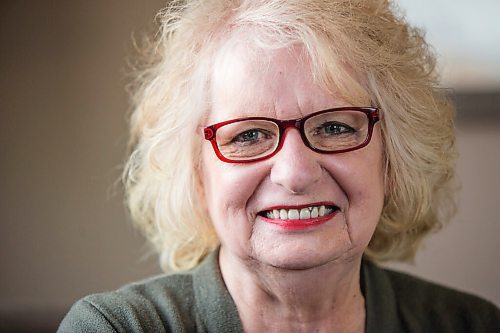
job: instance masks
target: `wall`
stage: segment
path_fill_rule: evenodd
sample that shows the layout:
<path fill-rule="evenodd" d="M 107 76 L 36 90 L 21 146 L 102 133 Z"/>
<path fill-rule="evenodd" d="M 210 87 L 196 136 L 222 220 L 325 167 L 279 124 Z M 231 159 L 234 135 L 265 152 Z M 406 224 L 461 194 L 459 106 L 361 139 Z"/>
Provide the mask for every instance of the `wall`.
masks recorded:
<path fill-rule="evenodd" d="M 15 327 L 20 331 L 51 332 L 74 300 L 89 293 L 114 289 L 124 284 L 159 272 L 155 257 L 147 257 L 144 241 L 131 226 L 123 207 L 121 194 L 114 185 L 119 176 L 121 164 L 125 156 L 127 97 L 124 87 L 126 83 L 126 60 L 132 53 L 132 31 L 139 35 L 152 27 L 154 14 L 163 5 L 162 1 L 117 0 L 99 1 L 25 1 L 3 0 L 0 4 L 0 199 L 0 331 Z M 430 279 L 473 292 L 500 303 L 498 259 L 499 210 L 498 197 L 500 161 L 500 123 L 494 113 L 489 112 L 480 124 L 465 117 L 459 124 L 459 144 L 460 150 L 459 173 L 463 180 L 463 192 L 459 214 L 449 228 L 432 238 L 417 259 L 416 267 L 398 266 Z M 492 92 L 491 102 L 480 110 L 497 106 L 498 92 Z"/>
<path fill-rule="evenodd" d="M 423 247 L 418 254 L 413 265 L 396 263 L 389 264 L 390 267 L 406 271 L 442 284 L 473 293 L 493 301 L 500 306 L 500 290 L 498 281 L 500 277 L 499 260 L 500 247 L 498 240 L 500 233 L 500 207 L 498 197 L 498 190 L 500 186 L 500 122 L 498 117 L 491 120 L 495 124 L 487 124 L 468 126 L 465 121 L 461 122 L 458 131 L 458 144 L 460 156 L 458 162 L 458 174 L 461 180 L 461 191 L 459 197 L 458 213 L 449 225 L 442 230 L 425 241 Z"/>
<path fill-rule="evenodd" d="M 127 60 L 133 54 L 132 33 L 139 35 L 153 26 L 154 15 L 162 5 L 163 1 L 98 1 L 13 1 L 0 1 L 0 273 L 0 331 L 12 321 L 36 327 L 36 331 L 51 331 L 72 302 L 84 294 L 116 288 L 125 283 L 158 272 L 155 258 L 145 258 L 144 240 L 132 228 L 123 208 L 121 193 L 114 189 L 114 183 L 119 177 L 127 139 L 127 122 L 128 98 L 125 91 Z"/>

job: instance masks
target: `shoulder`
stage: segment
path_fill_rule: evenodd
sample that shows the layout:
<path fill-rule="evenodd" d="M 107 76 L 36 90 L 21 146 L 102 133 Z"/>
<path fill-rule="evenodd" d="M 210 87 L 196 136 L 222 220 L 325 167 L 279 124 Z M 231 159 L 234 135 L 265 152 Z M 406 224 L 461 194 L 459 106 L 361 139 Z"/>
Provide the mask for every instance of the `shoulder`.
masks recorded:
<path fill-rule="evenodd" d="M 191 273 L 181 274 L 164 275 L 128 285 L 112 292 L 96 294 L 85 297 L 74 304 L 60 326 L 59 332 L 85 332 L 88 328 L 102 332 L 126 332 L 137 331 L 146 332 L 195 331 L 195 323 L 193 316 L 196 316 L 193 286 L 193 279 Z"/>
<path fill-rule="evenodd" d="M 426 331 L 447 332 L 491 332 L 497 330 L 500 326 L 500 311 L 494 304 L 479 297 L 400 272 L 380 268 L 370 263 L 372 275 L 377 275 L 380 282 L 389 289 L 384 292 L 391 293 L 398 322 L 408 332 Z"/>
<path fill-rule="evenodd" d="M 490 302 L 471 294 L 453 289 L 399 272 L 385 270 L 388 276 L 394 289 L 397 301 L 398 307 L 405 318 L 422 321 L 426 320 L 432 323 L 438 323 L 445 327 L 454 328 L 458 330 L 468 328 L 467 332 L 477 331 L 478 332 L 486 332 L 490 329 L 496 328 L 500 328 L 500 320 L 498 308 Z"/>
<path fill-rule="evenodd" d="M 58 332 L 200 332 L 243 332 L 237 309 L 223 281 L 218 262 L 218 250 L 209 254 L 203 262 L 192 271 L 180 274 L 174 274 L 158 276 L 138 283 L 131 284 L 112 292 L 97 294 L 88 296 L 75 303 L 61 323 Z"/>

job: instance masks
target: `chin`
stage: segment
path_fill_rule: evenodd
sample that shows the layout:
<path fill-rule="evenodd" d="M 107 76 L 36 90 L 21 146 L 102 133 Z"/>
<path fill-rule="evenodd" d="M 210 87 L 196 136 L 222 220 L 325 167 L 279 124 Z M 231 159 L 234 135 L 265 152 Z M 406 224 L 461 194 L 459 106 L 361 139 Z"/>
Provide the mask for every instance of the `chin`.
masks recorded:
<path fill-rule="evenodd" d="M 333 265 L 352 261 L 354 257 L 361 257 L 361 253 L 359 256 L 355 256 L 350 249 L 345 246 L 336 249 L 334 248 L 329 249 L 306 246 L 300 246 L 300 244 L 295 244 L 291 247 L 283 246 L 266 250 L 262 248 L 259 250 L 254 251 L 253 259 L 262 264 L 276 268 L 287 270 L 305 270 L 323 267 L 331 264 Z"/>

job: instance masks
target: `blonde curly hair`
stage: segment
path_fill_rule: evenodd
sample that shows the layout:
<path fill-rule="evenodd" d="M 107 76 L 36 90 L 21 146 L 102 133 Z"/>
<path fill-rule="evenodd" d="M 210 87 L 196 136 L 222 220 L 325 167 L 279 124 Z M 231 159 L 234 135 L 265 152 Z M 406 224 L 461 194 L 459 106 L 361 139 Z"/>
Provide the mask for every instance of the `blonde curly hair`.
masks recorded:
<path fill-rule="evenodd" d="M 435 73 L 435 59 L 420 31 L 408 25 L 391 2 L 382 0 L 175 0 L 159 13 L 160 29 L 154 40 L 147 44 L 148 56 L 145 68 L 137 72 L 133 97 L 134 108 L 131 118 L 131 153 L 124 172 L 127 201 L 133 220 L 160 254 L 160 262 L 164 269 L 185 270 L 196 266 L 204 256 L 220 244 L 208 216 L 200 201 L 198 171 L 202 138 L 195 133 L 209 109 L 207 91 L 214 55 L 239 31 L 246 32 L 253 46 L 262 49 L 277 49 L 301 43 L 307 52 L 315 79 L 327 90 L 340 92 L 348 102 L 368 102 L 379 107 L 382 113 L 381 129 L 384 146 L 386 198 L 381 218 L 365 254 L 375 260 L 407 260 L 412 258 L 423 238 L 449 220 L 454 210 L 454 167 L 456 155 L 453 119 L 454 109 L 438 85 Z"/>

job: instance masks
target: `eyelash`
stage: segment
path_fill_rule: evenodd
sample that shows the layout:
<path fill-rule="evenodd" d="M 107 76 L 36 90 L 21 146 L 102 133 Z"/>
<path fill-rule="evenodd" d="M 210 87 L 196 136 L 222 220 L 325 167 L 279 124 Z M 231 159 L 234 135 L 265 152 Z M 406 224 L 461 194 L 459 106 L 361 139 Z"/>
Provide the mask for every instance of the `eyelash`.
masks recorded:
<path fill-rule="evenodd" d="M 335 129 L 338 130 L 339 128 L 343 128 L 342 129 L 340 132 L 336 131 L 335 132 L 334 134 L 338 134 L 353 133 L 357 131 L 353 129 L 353 128 L 345 124 L 341 123 L 335 123 L 325 123 L 320 126 L 316 128 L 316 134 L 320 134 L 320 131 L 324 131 L 328 126 L 335 126 Z"/>
<path fill-rule="evenodd" d="M 270 136 L 268 132 L 261 129 L 249 129 L 235 136 L 231 141 L 231 143 L 251 143 L 252 141 L 254 142 L 260 139 L 260 135 L 264 135 L 265 137 L 269 138 Z M 259 136 L 257 139 L 253 140 L 240 140 L 240 138 L 242 138 L 246 135 L 250 134 L 254 134 L 255 132 Z"/>

